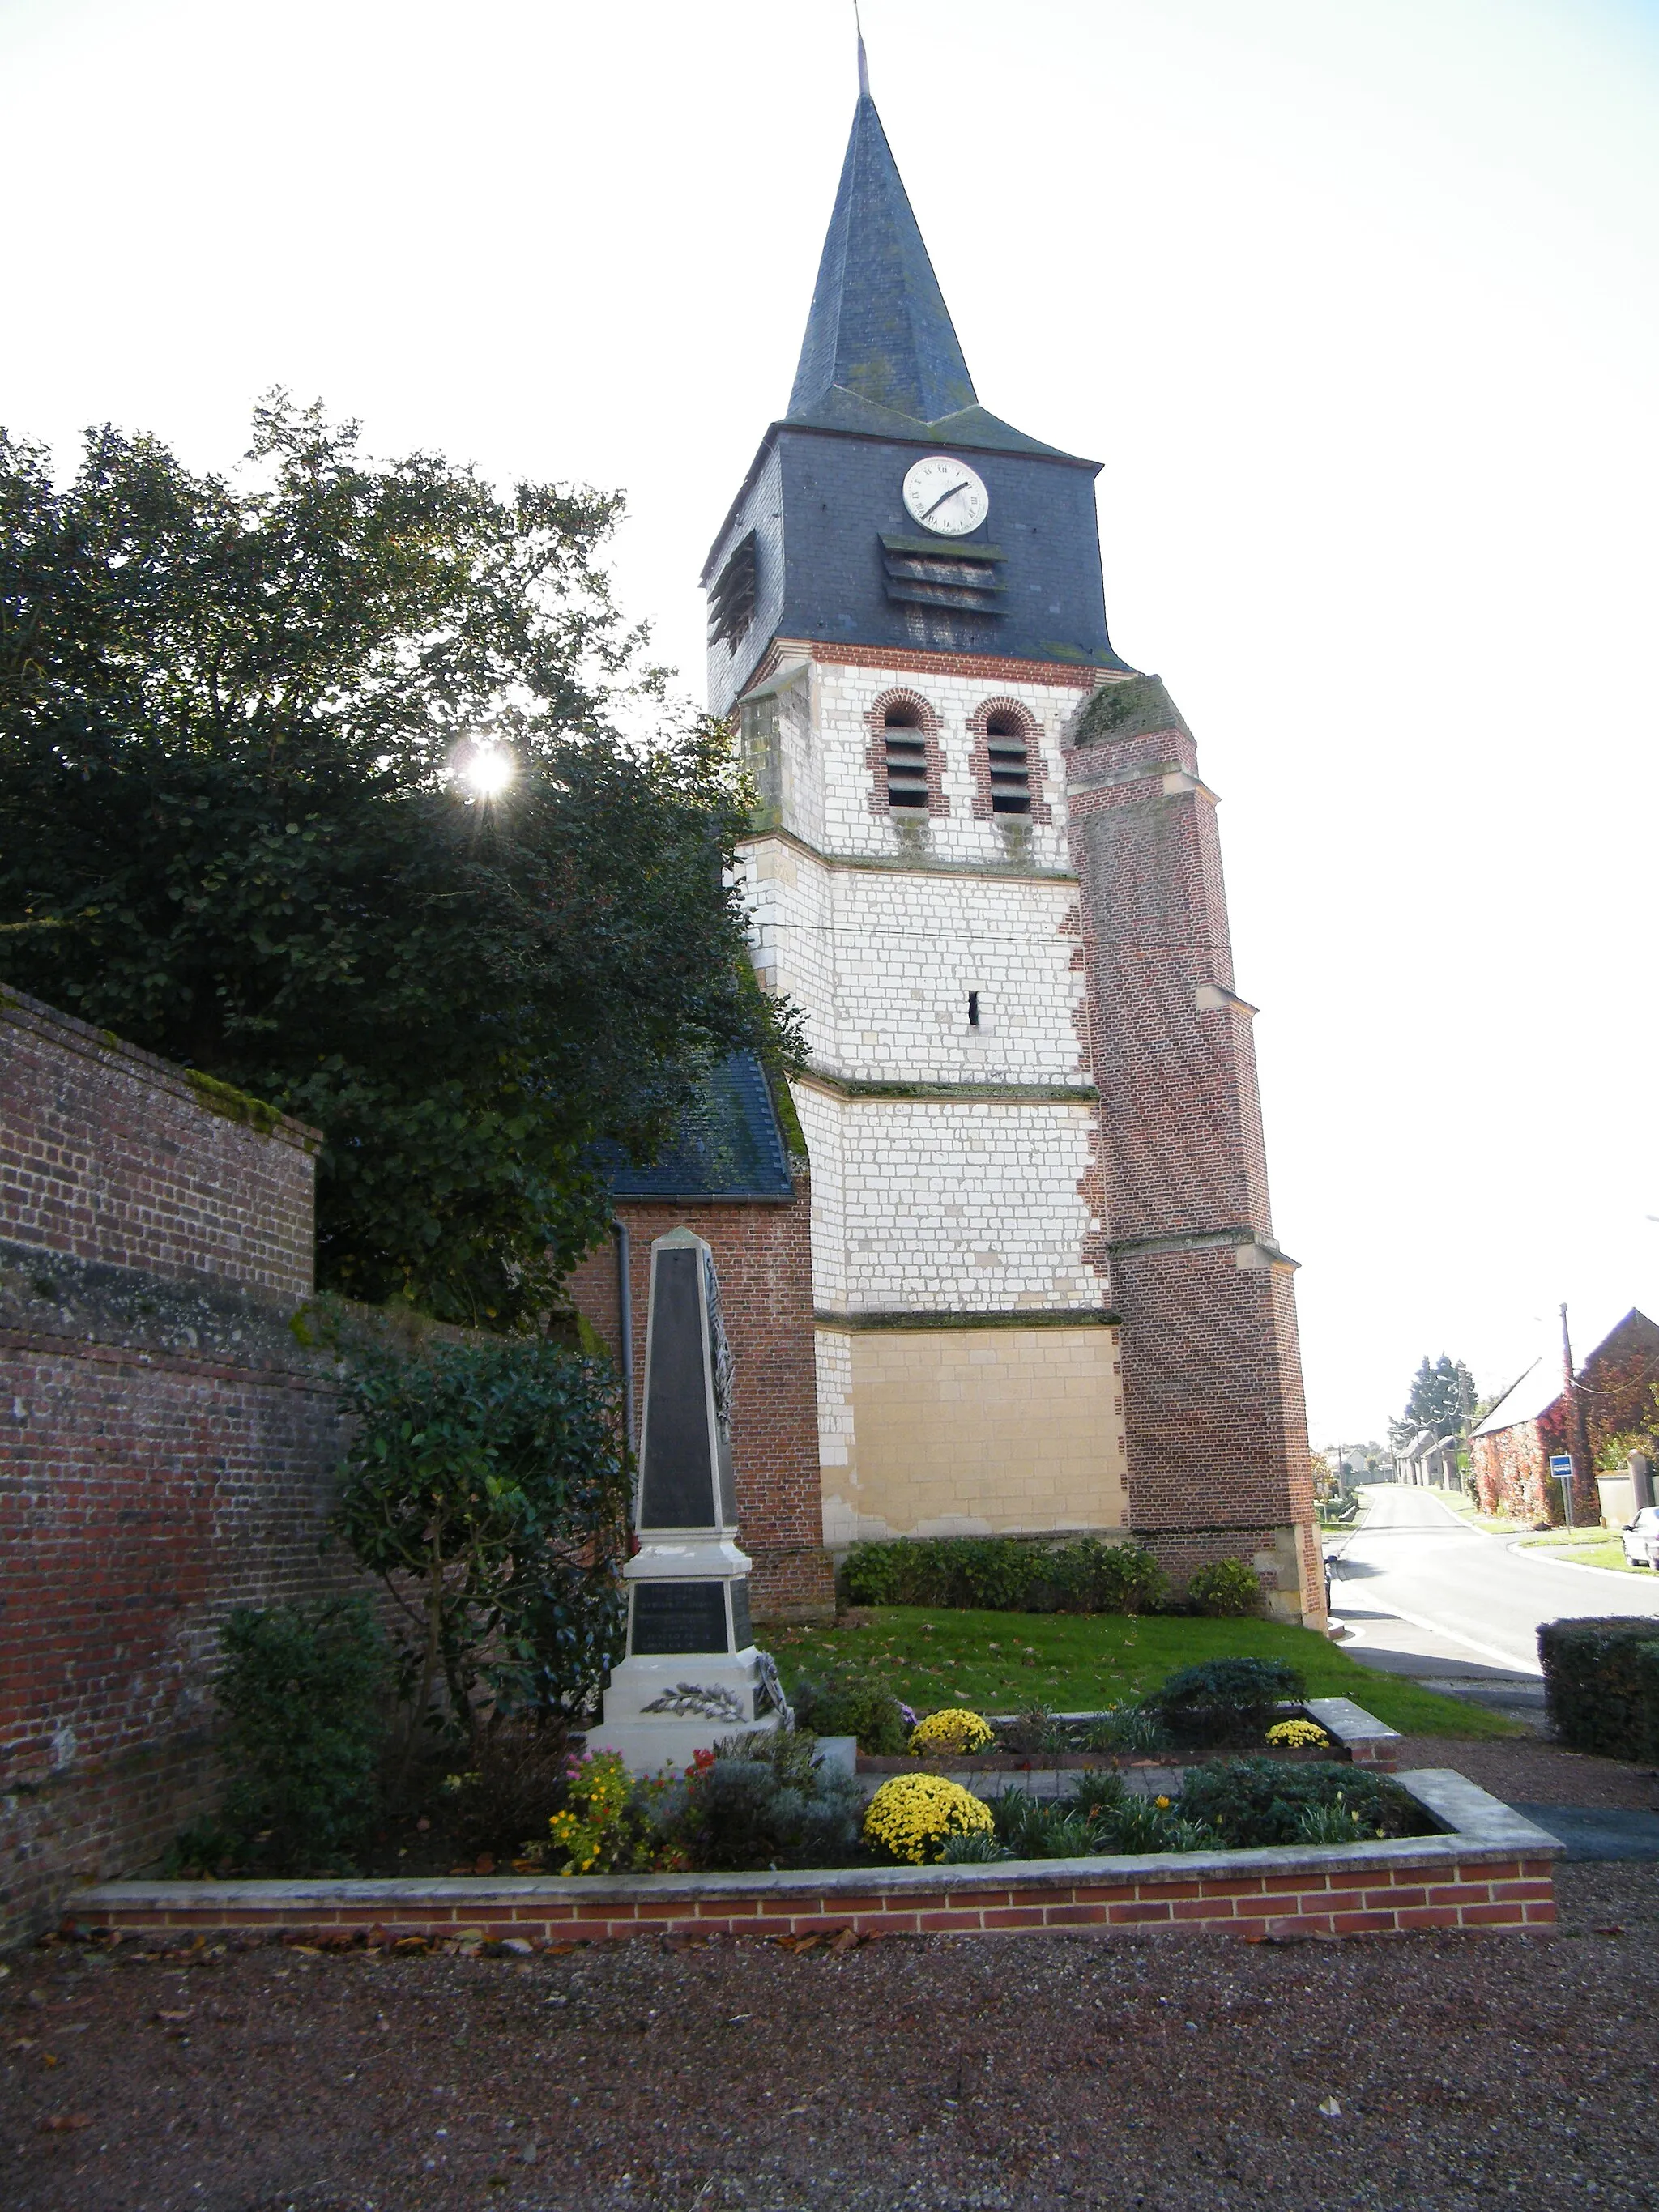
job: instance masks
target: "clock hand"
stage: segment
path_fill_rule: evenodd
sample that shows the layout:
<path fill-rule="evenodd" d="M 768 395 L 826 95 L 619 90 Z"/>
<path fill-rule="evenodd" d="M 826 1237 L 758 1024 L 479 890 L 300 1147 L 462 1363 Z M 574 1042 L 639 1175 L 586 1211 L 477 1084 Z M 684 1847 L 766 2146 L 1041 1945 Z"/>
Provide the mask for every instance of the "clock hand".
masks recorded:
<path fill-rule="evenodd" d="M 920 519 L 924 521 L 947 500 L 969 488 L 968 480 L 964 478 L 956 485 L 951 487 L 939 496 L 925 511 Z"/>

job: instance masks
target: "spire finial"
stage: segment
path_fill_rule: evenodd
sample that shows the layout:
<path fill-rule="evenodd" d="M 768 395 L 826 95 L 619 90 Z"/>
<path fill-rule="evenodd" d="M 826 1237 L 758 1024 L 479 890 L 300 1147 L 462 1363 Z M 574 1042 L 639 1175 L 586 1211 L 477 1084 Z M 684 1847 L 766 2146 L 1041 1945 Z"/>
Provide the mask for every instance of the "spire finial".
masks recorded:
<path fill-rule="evenodd" d="M 857 59 L 860 96 L 863 98 L 870 97 L 870 88 L 866 53 L 861 29 L 861 23 L 857 0 L 854 0 L 857 42 Z"/>

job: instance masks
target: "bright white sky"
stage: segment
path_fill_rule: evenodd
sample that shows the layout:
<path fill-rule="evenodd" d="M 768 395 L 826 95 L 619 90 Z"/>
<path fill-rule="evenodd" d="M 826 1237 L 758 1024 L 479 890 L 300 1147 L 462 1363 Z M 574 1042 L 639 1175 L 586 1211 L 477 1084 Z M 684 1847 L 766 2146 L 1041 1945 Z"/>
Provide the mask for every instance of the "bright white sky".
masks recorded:
<path fill-rule="evenodd" d="M 1240 989 L 1263 1007 L 1258 1034 L 1279 1234 L 1297 1257 L 1315 1442 L 1376 1434 L 1424 1352 L 1465 1356 L 1484 1387 L 1513 1376 L 1571 1301 L 1581 1352 L 1632 1303 L 1659 1314 L 1659 1173 L 1653 1157 L 1656 518 L 1659 518 L 1659 9 L 1630 0 L 866 0 L 873 87 L 984 404 L 1037 436 L 1098 458 L 1109 614 L 1118 649 L 1170 683 L 1220 793 Z M 701 694 L 700 562 L 766 422 L 785 404 L 855 94 L 850 9 L 841 0 L 0 0 L 0 188 L 12 213 L 0 418 L 71 456 L 80 428 L 99 419 L 157 432 L 198 467 L 234 461 L 255 394 L 277 382 L 362 417 L 375 451 L 434 447 L 498 475 L 583 478 L 629 495 L 617 565 L 623 599 Z"/>

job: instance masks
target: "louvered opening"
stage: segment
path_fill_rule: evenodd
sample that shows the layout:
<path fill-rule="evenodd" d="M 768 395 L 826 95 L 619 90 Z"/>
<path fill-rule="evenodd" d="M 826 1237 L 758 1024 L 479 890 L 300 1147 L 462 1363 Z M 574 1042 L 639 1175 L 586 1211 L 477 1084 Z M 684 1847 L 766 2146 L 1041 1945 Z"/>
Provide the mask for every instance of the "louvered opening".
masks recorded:
<path fill-rule="evenodd" d="M 757 584 L 757 534 L 751 530 L 735 549 L 709 593 L 708 605 L 708 636 L 711 644 L 723 642 L 736 647 L 748 629 L 755 611 Z"/>
<path fill-rule="evenodd" d="M 884 718 L 885 772 L 888 805 L 892 807 L 926 810 L 927 802 L 925 740 L 917 708 L 902 703 L 887 709 Z"/>
<path fill-rule="evenodd" d="M 986 737 L 993 813 L 1029 815 L 1030 809 L 1030 770 L 1026 735 L 1018 716 L 1000 710 L 987 717 Z"/>

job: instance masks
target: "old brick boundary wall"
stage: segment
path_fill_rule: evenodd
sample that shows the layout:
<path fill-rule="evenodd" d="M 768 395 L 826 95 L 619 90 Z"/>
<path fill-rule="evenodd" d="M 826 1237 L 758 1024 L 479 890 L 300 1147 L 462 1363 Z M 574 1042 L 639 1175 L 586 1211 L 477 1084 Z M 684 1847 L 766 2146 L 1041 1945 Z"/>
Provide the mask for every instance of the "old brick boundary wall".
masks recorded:
<path fill-rule="evenodd" d="M 301 1349 L 287 1323 L 312 1286 L 313 1133 L 13 992 L 0 997 L 0 1928 L 34 1924 L 70 1883 L 147 1862 L 210 1797 L 207 1677 L 226 1611 L 317 1592 L 343 1570 L 325 1565 L 318 1547 L 340 1444 L 331 1364 Z"/>

